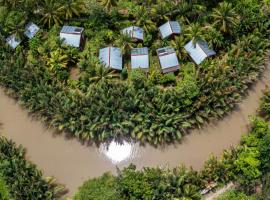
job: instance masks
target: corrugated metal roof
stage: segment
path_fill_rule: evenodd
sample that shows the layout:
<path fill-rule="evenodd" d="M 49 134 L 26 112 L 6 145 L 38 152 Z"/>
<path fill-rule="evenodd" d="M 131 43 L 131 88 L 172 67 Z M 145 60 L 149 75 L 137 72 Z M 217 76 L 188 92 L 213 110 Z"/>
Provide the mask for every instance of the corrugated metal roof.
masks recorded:
<path fill-rule="evenodd" d="M 176 54 L 174 49 L 171 47 L 163 47 L 165 48 L 161 48 L 157 50 L 157 53 L 159 58 L 160 64 L 162 69 L 174 67 L 179 66 L 179 62 Z"/>
<path fill-rule="evenodd" d="M 201 40 L 197 42 L 198 44 L 201 48 L 206 54 L 207 56 L 211 56 L 216 55 L 216 52 L 213 50 L 209 48 L 208 44 L 204 41 Z"/>
<path fill-rule="evenodd" d="M 139 68 L 148 69 L 149 67 L 149 57 L 148 48 L 144 47 L 145 48 L 135 48 L 131 50 L 131 68 L 136 69 L 134 68 Z"/>
<path fill-rule="evenodd" d="M 122 57 L 121 50 L 120 48 L 112 47 L 108 47 L 106 48 L 100 49 L 99 53 L 99 57 L 100 61 L 108 67 L 119 70 L 122 70 Z"/>
<path fill-rule="evenodd" d="M 215 51 L 214 51 L 210 49 L 205 41 L 199 41 L 195 43 L 195 46 L 191 40 L 190 42 L 185 45 L 184 47 L 189 54 L 193 60 L 198 66 L 200 64 L 208 57 L 216 54 Z"/>
<path fill-rule="evenodd" d="M 180 22 L 174 21 L 168 21 L 168 22 L 159 27 L 159 30 L 163 39 L 168 37 L 173 34 L 180 34 L 181 32 L 181 27 L 179 23 Z"/>
<path fill-rule="evenodd" d="M 21 40 L 16 38 L 16 37 L 14 34 L 10 36 L 6 39 L 6 41 L 11 47 L 11 48 L 15 49 L 21 42 Z"/>
<path fill-rule="evenodd" d="M 85 29 L 81 27 L 71 26 L 63 26 L 62 31 L 61 29 L 61 33 L 76 34 L 81 34 L 84 30 Z"/>
<path fill-rule="evenodd" d="M 34 37 L 40 29 L 37 25 L 31 22 L 32 23 L 27 24 L 25 30 L 24 34 L 30 39 Z"/>
<path fill-rule="evenodd" d="M 130 26 L 132 27 L 128 27 L 122 30 L 123 35 L 124 34 L 126 34 L 130 35 L 131 38 L 139 39 L 140 40 L 144 40 L 144 32 L 142 28 L 135 26 Z"/>

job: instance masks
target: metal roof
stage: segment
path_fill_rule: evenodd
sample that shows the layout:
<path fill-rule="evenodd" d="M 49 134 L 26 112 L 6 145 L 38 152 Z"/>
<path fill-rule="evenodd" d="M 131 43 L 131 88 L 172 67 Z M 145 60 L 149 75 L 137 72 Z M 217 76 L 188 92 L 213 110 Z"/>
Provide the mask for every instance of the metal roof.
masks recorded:
<path fill-rule="evenodd" d="M 142 47 L 144 48 L 135 48 L 131 50 L 131 68 L 133 69 L 137 68 L 148 69 L 149 67 L 149 57 L 148 48 L 146 47 Z"/>
<path fill-rule="evenodd" d="M 106 48 L 100 49 L 99 54 L 99 58 L 102 63 L 106 66 L 117 70 L 122 70 L 122 57 L 121 50 L 120 48 L 112 47 L 108 47 Z"/>
<path fill-rule="evenodd" d="M 184 47 L 189 54 L 193 60 L 198 66 L 200 64 L 208 57 L 216 54 L 216 52 L 212 50 L 208 47 L 208 45 L 205 41 L 199 40 L 201 41 L 197 41 L 194 45 L 193 42 L 194 41 L 191 41 L 184 46 Z"/>
<path fill-rule="evenodd" d="M 30 39 L 34 37 L 40 29 L 37 25 L 31 22 L 32 23 L 30 23 L 26 25 L 24 34 Z"/>
<path fill-rule="evenodd" d="M 130 35 L 131 38 L 139 39 L 140 40 L 144 40 L 144 32 L 142 28 L 136 26 L 133 26 L 126 28 L 121 31 L 123 32 L 121 33 Z"/>
<path fill-rule="evenodd" d="M 14 34 L 10 36 L 6 39 L 6 41 L 11 47 L 11 48 L 15 49 L 21 42 L 21 40 L 17 38 L 16 37 Z"/>
<path fill-rule="evenodd" d="M 63 26 L 63 29 L 62 27 L 61 33 L 74 34 L 82 34 L 82 33 L 84 30 L 85 29 L 81 27 L 71 26 Z"/>
<path fill-rule="evenodd" d="M 161 48 L 157 50 L 157 52 L 159 59 L 162 70 L 163 69 L 174 67 L 175 67 L 179 66 L 179 62 L 175 51 L 173 48 L 168 46 L 168 47 Z"/>
<path fill-rule="evenodd" d="M 159 27 L 159 30 L 163 39 L 168 37 L 173 34 L 180 34 L 181 32 L 181 27 L 179 23 L 180 22 L 174 21 L 168 21 L 168 22 Z"/>

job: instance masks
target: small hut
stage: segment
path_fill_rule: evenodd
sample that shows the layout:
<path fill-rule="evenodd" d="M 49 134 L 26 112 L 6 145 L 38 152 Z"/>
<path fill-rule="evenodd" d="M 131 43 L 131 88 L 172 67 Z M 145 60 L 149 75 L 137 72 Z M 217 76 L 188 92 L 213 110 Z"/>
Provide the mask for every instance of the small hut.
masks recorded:
<path fill-rule="evenodd" d="M 60 33 L 60 38 L 65 40 L 63 41 L 68 45 L 79 48 L 82 45 L 84 37 L 83 32 L 84 32 L 84 28 L 72 26 L 63 26 L 63 27 Z"/>
<path fill-rule="evenodd" d="M 17 38 L 15 34 L 11 35 L 6 39 L 7 44 L 13 49 L 17 49 L 16 48 L 21 42 L 22 41 L 18 38 Z"/>
<path fill-rule="evenodd" d="M 146 71 L 148 71 L 149 67 L 149 54 L 147 46 L 142 48 L 133 48 L 131 51 L 131 67 L 132 69 L 141 68 Z"/>
<path fill-rule="evenodd" d="M 31 22 L 32 23 L 27 24 L 25 28 L 25 33 L 24 31 L 25 36 L 29 38 L 30 39 L 32 39 L 37 33 L 40 29 L 37 25 Z"/>
<path fill-rule="evenodd" d="M 99 58 L 102 63 L 107 67 L 109 67 L 116 70 L 122 70 L 122 57 L 121 50 L 120 48 L 112 47 L 105 47 L 107 48 L 100 49 L 99 54 Z"/>
<path fill-rule="evenodd" d="M 180 66 L 179 63 L 178 58 L 175 51 L 172 47 L 168 46 L 168 47 L 161 48 L 157 50 L 157 53 L 160 63 L 163 73 L 165 73 L 174 72 L 178 70 Z"/>
<path fill-rule="evenodd" d="M 162 39 L 164 39 L 171 36 L 172 35 L 176 35 L 181 33 L 181 27 L 179 23 L 180 22 L 174 21 L 168 21 L 168 22 L 159 27 L 159 29 Z"/>
<path fill-rule="evenodd" d="M 133 41 L 141 41 L 139 40 L 143 41 L 144 39 L 144 32 L 142 28 L 136 26 L 133 26 L 126 28 L 122 30 L 122 33 L 128 35 L 132 38 Z"/>
<path fill-rule="evenodd" d="M 206 58 L 212 56 L 216 54 L 216 52 L 210 49 L 208 45 L 205 41 L 200 40 L 196 42 L 191 41 L 184 46 L 185 49 L 188 53 L 194 62 L 198 65 L 202 63 Z"/>

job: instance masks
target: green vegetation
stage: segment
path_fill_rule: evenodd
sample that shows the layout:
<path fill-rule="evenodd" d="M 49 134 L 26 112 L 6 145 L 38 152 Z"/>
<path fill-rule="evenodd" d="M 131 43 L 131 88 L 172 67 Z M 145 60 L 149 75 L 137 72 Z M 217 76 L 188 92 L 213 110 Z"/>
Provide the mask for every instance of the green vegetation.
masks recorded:
<path fill-rule="evenodd" d="M 54 179 L 52 178 L 43 179 L 41 171 L 38 170 L 35 165 L 25 159 L 25 150 L 21 146 L 17 147 L 14 143 L 0 136 L 0 170 L 1 174 L 0 185 L 0 199 L 7 200 L 12 200 L 10 199 L 19 200 L 52 200 L 59 199 L 62 195 L 64 191 L 64 187 L 56 184 Z M 11 197 L 9 196 L 8 191 L 10 191 Z"/>
<path fill-rule="evenodd" d="M 256 198 L 264 200 L 270 198 L 269 187 L 270 182 L 269 176 L 270 150 L 269 146 L 270 130 L 268 123 L 260 118 L 253 118 L 250 133 L 242 138 L 241 143 L 236 147 L 230 150 L 225 150 L 220 160 L 212 156 L 205 164 L 204 168 L 200 171 L 195 171 L 191 169 L 187 169 L 183 166 L 177 167 L 171 170 L 162 168 L 145 168 L 141 170 L 136 170 L 136 167 L 132 165 L 118 172 L 118 176 L 107 175 L 100 178 L 88 181 L 81 187 L 76 196 L 83 196 L 89 194 L 93 194 L 92 190 L 95 188 L 89 189 L 89 185 L 104 183 L 104 185 L 99 187 L 107 193 L 109 188 L 113 194 L 120 195 L 122 199 L 142 200 L 153 199 L 187 199 L 194 200 L 201 199 L 200 191 L 212 183 L 217 183 L 220 187 L 232 181 L 237 187 L 237 191 L 231 191 L 224 195 L 221 199 L 255 199 L 255 197 L 245 197 L 244 192 L 248 195 L 254 193 L 257 188 L 261 188 L 262 192 L 257 194 Z M 102 198 L 103 191 L 93 193 L 96 195 L 88 200 Z M 107 185 L 107 182 L 114 183 Z"/>
<path fill-rule="evenodd" d="M 83 187 L 79 188 L 79 192 L 75 195 L 74 200 L 121 200 L 121 198 L 117 192 L 116 187 L 116 183 L 115 179 L 111 174 L 107 173 L 106 173 L 98 179 L 94 179 L 85 183 Z"/>
<path fill-rule="evenodd" d="M 234 190 L 230 190 L 226 192 L 215 200 L 257 200 L 257 198 L 252 196 L 248 196 L 241 192 Z"/>
<path fill-rule="evenodd" d="M 8 93 L 18 99 L 23 106 L 49 126 L 68 133 L 81 139 L 93 142 L 100 142 L 117 138 L 124 138 L 137 140 L 155 145 L 174 142 L 179 140 L 187 133 L 190 128 L 200 127 L 209 120 L 223 116 L 234 107 L 251 83 L 255 81 L 263 70 L 264 55 L 269 47 L 269 8 L 265 1 L 259 0 L 197 1 L 184 0 L 180 2 L 159 0 L 151 1 L 129 1 L 125 0 L 96 2 L 89 0 L 81 1 L 77 0 L 63 1 L 50 0 L 40 1 L 0 1 L 0 8 L 1 42 L 0 49 L 0 85 L 8 89 Z M 125 68 L 121 74 L 105 69 L 98 61 L 98 50 L 108 45 L 115 45 L 121 48 L 125 58 L 129 58 L 130 48 L 135 47 L 146 46 L 150 47 L 151 63 L 149 73 L 145 74 L 139 70 L 131 71 L 129 62 L 125 62 Z M 209 59 L 199 66 L 195 66 L 182 47 L 191 39 L 195 40 L 204 39 L 219 53 L 215 58 Z M 84 51 L 68 47 L 58 38 L 60 27 L 63 23 L 84 27 L 87 40 Z M 156 49 L 171 44 L 176 50 L 181 62 L 181 70 L 173 74 L 163 75 L 155 53 Z M 20 47 L 13 51 L 5 45 L 4 37 L 14 33 L 23 40 L 22 32 L 25 24 L 30 21 L 37 23 L 43 28 L 36 37 L 28 42 L 24 41 Z M 181 23 L 183 30 L 181 35 L 164 40 L 160 39 L 157 27 L 169 19 L 177 20 Z M 143 27 L 146 33 L 144 43 L 131 43 L 131 39 L 120 34 L 121 29 L 133 24 Z M 80 80 L 71 80 L 69 70 L 72 68 L 78 68 L 80 72 Z"/>
<path fill-rule="evenodd" d="M 9 191 L 4 180 L 0 177 L 0 199 L 3 200 L 11 200 L 11 198 L 9 192 Z"/>

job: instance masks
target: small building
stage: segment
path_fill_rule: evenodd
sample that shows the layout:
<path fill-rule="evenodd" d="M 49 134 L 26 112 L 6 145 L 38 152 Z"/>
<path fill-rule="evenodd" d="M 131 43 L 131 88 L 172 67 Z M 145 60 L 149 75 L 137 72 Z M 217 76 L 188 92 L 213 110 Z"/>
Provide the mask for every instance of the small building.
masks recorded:
<path fill-rule="evenodd" d="M 171 36 L 172 35 L 180 34 L 181 32 L 181 27 L 179 23 L 180 22 L 174 21 L 168 21 L 168 22 L 159 27 L 159 29 L 162 39 L 164 39 Z"/>
<path fill-rule="evenodd" d="M 149 52 L 147 47 L 143 47 L 145 48 L 133 48 L 131 51 L 131 67 L 132 69 L 141 68 L 144 70 L 148 71 L 149 67 Z"/>
<path fill-rule="evenodd" d="M 178 70 L 180 66 L 179 63 L 178 58 L 175 51 L 172 47 L 168 46 L 168 47 L 161 48 L 157 50 L 157 53 L 160 63 L 163 73 L 165 73 L 174 72 Z"/>
<path fill-rule="evenodd" d="M 30 23 L 26 25 L 24 34 L 30 39 L 32 39 L 37 33 L 40 29 L 37 25 L 31 22 L 32 23 Z"/>
<path fill-rule="evenodd" d="M 208 47 L 208 44 L 204 41 L 200 40 L 195 43 L 192 41 L 191 41 L 184 46 L 185 49 L 193 60 L 197 65 L 201 64 L 206 58 L 212 56 L 216 54 L 216 52 L 212 50 Z"/>
<path fill-rule="evenodd" d="M 17 38 L 15 34 L 11 35 L 6 39 L 7 44 L 13 49 L 15 49 L 21 42 L 22 41 L 18 38 Z"/>
<path fill-rule="evenodd" d="M 63 27 L 60 33 L 60 38 L 65 40 L 63 41 L 68 45 L 79 48 L 82 44 L 84 39 L 83 31 L 84 33 L 84 28 L 72 26 L 63 26 Z"/>
<path fill-rule="evenodd" d="M 136 41 L 141 40 L 143 41 L 144 39 L 144 32 L 142 28 L 136 26 L 133 26 L 126 28 L 122 30 L 122 33 L 128 35 L 132 38 L 132 40 Z"/>
<path fill-rule="evenodd" d="M 100 49 L 99 54 L 99 58 L 102 63 L 107 67 L 109 67 L 116 70 L 122 70 L 122 55 L 121 50 L 120 48 L 112 47 L 108 47 L 106 48 Z"/>

